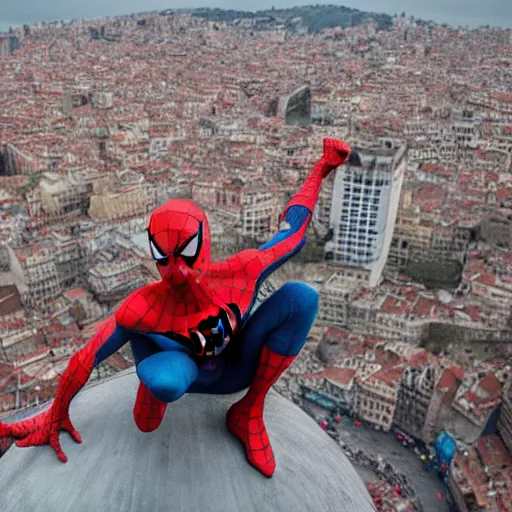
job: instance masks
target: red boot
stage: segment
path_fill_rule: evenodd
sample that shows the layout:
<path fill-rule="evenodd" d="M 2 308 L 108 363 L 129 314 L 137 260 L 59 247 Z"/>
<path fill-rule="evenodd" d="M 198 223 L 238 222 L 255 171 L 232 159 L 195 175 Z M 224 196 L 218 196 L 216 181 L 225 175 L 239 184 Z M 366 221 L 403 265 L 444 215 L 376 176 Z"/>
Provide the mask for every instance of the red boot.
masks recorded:
<path fill-rule="evenodd" d="M 271 477 L 275 470 L 275 460 L 265 427 L 263 418 L 264 400 L 269 390 L 283 372 L 288 368 L 295 358 L 295 356 L 288 357 L 277 354 L 264 346 L 260 359 L 260 363 L 255 377 L 246 395 L 238 402 L 232 405 L 227 414 L 227 426 L 231 433 L 240 439 L 245 446 L 248 462 L 267 477 Z"/>
<path fill-rule="evenodd" d="M 140 382 L 137 394 L 136 402 L 133 410 L 135 422 L 138 428 L 143 432 L 151 432 L 157 429 L 161 423 L 165 414 L 167 404 L 156 399 L 142 382 Z"/>

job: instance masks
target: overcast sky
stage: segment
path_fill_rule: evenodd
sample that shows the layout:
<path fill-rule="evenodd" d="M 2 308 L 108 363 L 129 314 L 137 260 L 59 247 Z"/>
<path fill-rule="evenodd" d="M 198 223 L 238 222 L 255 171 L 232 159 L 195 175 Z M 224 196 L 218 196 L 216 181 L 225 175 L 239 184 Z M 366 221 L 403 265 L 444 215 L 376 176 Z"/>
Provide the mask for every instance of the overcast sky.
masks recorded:
<path fill-rule="evenodd" d="M 512 0 L 340 0 L 310 0 L 217 0 L 53 0 L 0 0 L 0 30 L 7 30 L 10 25 L 17 25 L 43 20 L 69 19 L 83 17 L 87 18 L 173 8 L 194 7 L 216 7 L 246 10 L 260 10 L 273 7 L 278 8 L 321 3 L 342 5 L 363 10 L 393 14 L 404 11 L 408 14 L 425 19 L 457 25 L 475 26 L 488 24 L 494 26 L 512 27 Z"/>

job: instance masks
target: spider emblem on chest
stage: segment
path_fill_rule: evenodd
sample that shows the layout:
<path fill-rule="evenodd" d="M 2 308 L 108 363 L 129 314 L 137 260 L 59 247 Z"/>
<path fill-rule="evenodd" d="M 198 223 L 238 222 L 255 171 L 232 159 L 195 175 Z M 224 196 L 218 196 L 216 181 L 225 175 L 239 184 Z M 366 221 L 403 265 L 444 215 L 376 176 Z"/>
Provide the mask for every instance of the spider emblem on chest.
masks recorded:
<path fill-rule="evenodd" d="M 199 357 L 212 357 L 220 355 L 226 348 L 236 332 L 241 321 L 239 309 L 236 305 L 232 304 L 227 306 L 230 308 L 229 312 L 222 308 L 219 309 L 219 313 L 215 316 L 210 316 L 199 323 L 197 329 L 189 330 L 189 334 L 193 347 L 195 355 Z"/>

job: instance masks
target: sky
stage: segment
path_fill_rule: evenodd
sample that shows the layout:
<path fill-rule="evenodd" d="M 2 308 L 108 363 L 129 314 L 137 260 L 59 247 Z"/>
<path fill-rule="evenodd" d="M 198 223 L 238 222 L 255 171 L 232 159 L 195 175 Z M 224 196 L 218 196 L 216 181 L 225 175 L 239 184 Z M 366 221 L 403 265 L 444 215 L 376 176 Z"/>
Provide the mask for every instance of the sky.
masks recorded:
<path fill-rule="evenodd" d="M 10 25 L 20 25 L 27 23 L 84 17 L 89 18 L 185 7 L 216 7 L 251 11 L 267 9 L 273 6 L 277 9 L 290 7 L 296 5 L 307 5 L 320 3 L 341 5 L 366 11 L 381 12 L 392 14 L 404 12 L 415 17 L 438 22 L 444 22 L 454 25 L 471 26 L 488 25 L 512 28 L 512 0 L 340 0 L 222 0 L 54 0 L 0 0 L 0 31 L 8 29 Z"/>

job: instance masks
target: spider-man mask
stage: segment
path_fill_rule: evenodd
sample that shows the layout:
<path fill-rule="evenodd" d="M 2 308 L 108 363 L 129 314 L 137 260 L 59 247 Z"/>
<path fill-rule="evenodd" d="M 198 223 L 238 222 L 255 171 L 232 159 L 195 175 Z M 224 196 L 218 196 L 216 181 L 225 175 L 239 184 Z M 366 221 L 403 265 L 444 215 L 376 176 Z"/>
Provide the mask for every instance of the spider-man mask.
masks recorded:
<path fill-rule="evenodd" d="M 205 214 L 201 208 L 191 201 L 179 199 L 172 199 L 154 211 L 150 219 L 148 230 L 150 247 L 153 258 L 156 262 L 160 274 L 163 280 L 178 290 L 192 281 L 199 284 L 207 274 L 210 262 L 210 242 L 208 221 Z"/>

